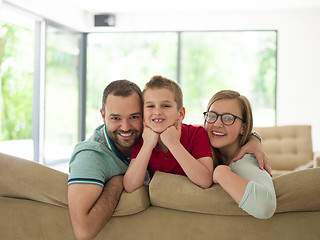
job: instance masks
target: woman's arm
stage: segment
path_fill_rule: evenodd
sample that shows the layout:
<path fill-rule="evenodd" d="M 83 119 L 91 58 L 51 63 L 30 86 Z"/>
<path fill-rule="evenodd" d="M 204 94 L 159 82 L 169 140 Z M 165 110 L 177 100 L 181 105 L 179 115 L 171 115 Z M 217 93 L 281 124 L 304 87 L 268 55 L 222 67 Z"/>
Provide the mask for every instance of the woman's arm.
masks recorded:
<path fill-rule="evenodd" d="M 276 196 L 272 180 L 270 176 L 266 171 L 262 171 L 257 168 L 258 163 L 252 155 L 246 154 L 241 161 L 233 162 L 228 166 L 221 165 L 216 168 L 213 175 L 214 182 L 219 183 L 239 205 L 244 210 L 254 217 L 266 219 L 271 217 L 274 213 L 276 208 Z"/>
<path fill-rule="evenodd" d="M 234 199 L 237 204 L 239 204 L 245 192 L 247 185 L 249 181 L 243 178 L 232 172 L 230 167 L 226 165 L 219 165 L 214 169 L 213 176 L 213 182 L 216 183 L 220 184 L 221 187 Z"/>

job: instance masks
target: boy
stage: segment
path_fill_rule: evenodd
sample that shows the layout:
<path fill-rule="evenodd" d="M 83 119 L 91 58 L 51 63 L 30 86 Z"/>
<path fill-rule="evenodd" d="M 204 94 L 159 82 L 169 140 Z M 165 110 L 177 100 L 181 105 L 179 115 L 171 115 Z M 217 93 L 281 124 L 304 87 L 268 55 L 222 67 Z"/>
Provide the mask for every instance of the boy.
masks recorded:
<path fill-rule="evenodd" d="M 199 127 L 183 124 L 182 121 L 185 116 L 185 109 L 183 106 L 183 96 L 180 86 L 175 82 L 161 76 L 154 76 L 146 85 L 143 91 L 144 127 L 142 138 L 134 145 L 132 153 L 132 159 L 124 178 L 124 187 L 127 192 L 132 192 L 143 185 L 147 168 L 151 177 L 152 177 L 156 171 L 160 171 L 187 176 L 192 182 L 203 188 L 209 188 L 212 184 L 213 162 L 209 139 L 207 134 L 203 127 Z"/>

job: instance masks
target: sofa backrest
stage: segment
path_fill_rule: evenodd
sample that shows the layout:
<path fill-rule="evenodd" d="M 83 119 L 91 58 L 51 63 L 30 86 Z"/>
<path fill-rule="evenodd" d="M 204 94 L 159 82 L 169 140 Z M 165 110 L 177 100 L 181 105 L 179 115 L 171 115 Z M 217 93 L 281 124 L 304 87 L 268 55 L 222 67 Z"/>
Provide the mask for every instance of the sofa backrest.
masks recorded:
<path fill-rule="evenodd" d="M 313 159 L 312 139 L 311 132 L 311 125 L 291 125 L 289 126 L 283 126 L 261 127 L 255 127 L 254 129 L 262 138 L 262 143 L 272 169 L 275 170 L 293 170 L 298 167 L 309 162 Z"/>

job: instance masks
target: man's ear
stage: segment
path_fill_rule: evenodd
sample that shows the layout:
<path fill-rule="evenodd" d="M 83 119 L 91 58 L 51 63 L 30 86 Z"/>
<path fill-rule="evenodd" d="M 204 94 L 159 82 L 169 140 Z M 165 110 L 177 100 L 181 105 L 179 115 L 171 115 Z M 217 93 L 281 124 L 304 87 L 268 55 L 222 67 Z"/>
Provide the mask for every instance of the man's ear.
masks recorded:
<path fill-rule="evenodd" d="M 102 117 L 104 123 L 105 121 L 105 115 L 103 110 L 102 109 L 101 107 L 100 109 L 100 113 Z"/>
<path fill-rule="evenodd" d="M 178 119 L 182 121 L 180 122 L 182 122 L 185 116 L 185 109 L 183 106 L 179 111 L 179 115 Z"/>

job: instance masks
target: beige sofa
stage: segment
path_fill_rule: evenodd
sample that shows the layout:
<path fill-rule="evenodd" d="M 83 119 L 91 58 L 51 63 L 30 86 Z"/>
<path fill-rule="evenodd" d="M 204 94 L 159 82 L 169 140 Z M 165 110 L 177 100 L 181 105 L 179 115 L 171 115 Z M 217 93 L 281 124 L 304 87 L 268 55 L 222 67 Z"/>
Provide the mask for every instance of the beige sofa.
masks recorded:
<path fill-rule="evenodd" d="M 257 219 L 244 213 L 219 185 L 214 185 L 208 189 L 204 190 L 191 183 L 186 177 L 157 172 L 152 180 L 149 188 L 144 186 L 130 194 L 123 192 L 114 215 L 96 239 L 126 239 L 130 240 L 159 239 L 247 239 L 269 239 L 279 239 L 283 240 L 304 239 L 312 240 L 320 239 L 320 167 L 292 172 L 273 179 L 277 195 L 277 207 L 275 215 L 271 218 L 266 220 Z M 24 239 L 22 240 L 55 239 L 62 240 L 75 239 L 69 216 L 67 202 L 67 175 L 36 163 L 0 153 L 0 239 L 5 240 Z"/>
<path fill-rule="evenodd" d="M 272 168 L 272 172 L 273 176 L 277 176 L 291 172 L 296 170 L 300 170 L 312 167 L 320 167 L 320 154 L 313 152 L 312 144 L 312 140 L 311 125 L 288 125 L 286 126 L 258 127 L 254 129 L 262 138 L 262 142 L 269 161 Z"/>

